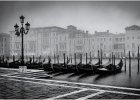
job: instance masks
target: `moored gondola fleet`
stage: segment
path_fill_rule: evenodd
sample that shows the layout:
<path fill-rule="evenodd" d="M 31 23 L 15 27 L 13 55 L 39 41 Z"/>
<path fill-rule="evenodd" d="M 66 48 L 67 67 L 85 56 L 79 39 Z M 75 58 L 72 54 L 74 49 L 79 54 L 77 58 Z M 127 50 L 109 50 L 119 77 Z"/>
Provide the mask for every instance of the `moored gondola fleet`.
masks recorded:
<path fill-rule="evenodd" d="M 50 57 L 48 57 L 48 63 L 43 64 L 43 67 L 45 71 L 52 71 L 56 72 L 58 71 L 68 73 L 72 72 L 77 73 L 110 73 L 108 74 L 112 73 L 116 73 L 121 72 L 121 70 L 123 65 L 123 61 L 124 60 L 120 59 L 119 63 L 115 64 L 115 56 L 112 55 L 112 60 L 110 57 L 107 63 L 103 64 L 102 61 L 102 56 L 100 59 L 99 57 L 97 63 L 93 64 L 92 61 L 92 59 L 90 55 L 90 60 L 87 64 L 87 52 L 86 55 L 86 64 L 82 63 L 82 55 L 80 55 L 80 60 L 77 64 L 76 59 L 76 52 L 74 55 L 74 61 L 75 59 L 74 63 L 72 63 L 72 59 L 71 59 L 67 57 L 67 61 L 65 61 L 65 54 L 63 55 L 64 57 L 64 61 L 63 63 L 59 63 L 59 61 L 56 63 L 52 63 L 52 61 Z"/>
<path fill-rule="evenodd" d="M 75 52 L 73 60 L 72 57 L 66 57 L 65 53 L 64 55 L 63 53 L 63 63 L 61 62 L 60 64 L 59 59 L 59 55 L 53 59 L 56 60 L 57 57 L 57 63 L 53 62 L 50 56 L 48 56 L 48 60 L 47 63 L 45 58 L 42 59 L 41 56 L 35 61 L 35 57 L 29 57 L 24 64 L 29 69 L 43 69 L 45 71 L 62 72 L 69 73 L 73 72 L 74 73 L 116 73 L 121 72 L 122 66 L 123 66 L 123 62 L 121 58 L 117 64 L 115 64 L 115 55 L 112 54 L 112 55 L 105 64 L 103 64 L 102 51 L 101 54 L 100 58 L 99 56 L 99 50 L 98 52 L 98 58 L 97 62 L 93 64 L 92 61 L 91 53 L 90 52 L 89 62 L 87 61 L 88 59 L 87 54 L 86 52 L 86 63 L 83 63 L 82 60 L 82 54 L 80 54 L 79 58 L 79 62 L 77 62 L 77 56 Z M 19 68 L 20 64 L 21 66 L 21 62 L 18 58 L 16 61 L 15 56 L 12 57 L 12 61 L 10 62 L 8 57 L 4 58 L 4 56 L 2 57 L 0 57 L 0 65 L 1 67 L 12 68 Z M 74 63 L 73 61 L 74 59 Z"/>

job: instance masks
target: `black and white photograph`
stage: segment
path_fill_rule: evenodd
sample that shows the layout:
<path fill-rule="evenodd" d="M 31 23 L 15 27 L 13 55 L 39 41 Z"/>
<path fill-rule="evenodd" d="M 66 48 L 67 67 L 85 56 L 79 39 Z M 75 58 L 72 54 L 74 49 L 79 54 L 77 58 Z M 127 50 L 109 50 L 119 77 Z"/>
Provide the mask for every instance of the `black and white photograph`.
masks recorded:
<path fill-rule="evenodd" d="M 34 99 L 57 100 L 74 99 L 78 100 L 99 99 L 140 99 L 140 27 L 140 1 L 68 1 L 56 1 L 0 1 L 0 99 Z"/>

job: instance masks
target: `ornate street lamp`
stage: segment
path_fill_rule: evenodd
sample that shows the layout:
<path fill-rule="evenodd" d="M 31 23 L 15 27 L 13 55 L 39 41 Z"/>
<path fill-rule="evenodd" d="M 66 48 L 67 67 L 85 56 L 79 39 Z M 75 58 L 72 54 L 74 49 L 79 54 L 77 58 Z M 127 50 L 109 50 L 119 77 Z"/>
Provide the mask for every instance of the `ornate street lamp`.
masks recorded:
<path fill-rule="evenodd" d="M 21 36 L 22 41 L 21 42 L 21 65 L 24 65 L 24 43 L 23 45 L 24 41 L 24 34 L 28 34 L 29 28 L 30 28 L 30 24 L 27 22 L 25 25 L 25 29 L 23 26 L 25 17 L 23 15 L 21 16 L 20 17 L 20 21 L 22 26 L 19 31 L 19 27 L 16 23 L 15 27 L 14 25 L 15 31 L 16 32 L 15 35 L 19 36 L 17 37 Z"/>

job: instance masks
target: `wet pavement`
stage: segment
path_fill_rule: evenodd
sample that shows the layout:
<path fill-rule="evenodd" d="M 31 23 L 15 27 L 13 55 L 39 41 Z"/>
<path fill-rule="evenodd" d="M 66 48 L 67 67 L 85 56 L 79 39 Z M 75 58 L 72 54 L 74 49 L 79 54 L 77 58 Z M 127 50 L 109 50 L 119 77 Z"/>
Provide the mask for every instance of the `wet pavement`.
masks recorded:
<path fill-rule="evenodd" d="M 112 75 L 96 74 L 76 74 L 72 73 L 52 72 L 45 72 L 42 70 L 29 70 L 28 73 L 21 73 L 16 69 L 6 69 L 0 68 L 0 99 L 42 99 L 51 98 L 56 99 L 54 98 L 65 99 L 85 99 L 89 98 L 94 99 L 101 99 L 99 98 L 106 99 L 134 99 L 139 98 L 140 100 L 140 73 L 137 73 L 137 61 L 133 59 L 132 64 L 131 73 L 131 77 L 129 76 L 129 72 L 128 61 L 127 64 L 127 69 L 126 73 L 123 66 L 122 71 L 123 72 Z"/>

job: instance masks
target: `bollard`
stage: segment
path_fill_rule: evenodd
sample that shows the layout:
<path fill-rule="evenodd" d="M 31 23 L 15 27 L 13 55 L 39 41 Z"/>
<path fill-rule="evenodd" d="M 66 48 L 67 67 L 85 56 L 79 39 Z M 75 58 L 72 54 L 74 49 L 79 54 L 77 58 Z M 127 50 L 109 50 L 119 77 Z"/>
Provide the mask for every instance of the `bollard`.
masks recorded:
<path fill-rule="evenodd" d="M 138 47 L 138 74 L 139 72 L 139 45 Z"/>
<path fill-rule="evenodd" d="M 86 54 L 86 65 L 87 63 L 87 52 Z"/>
<path fill-rule="evenodd" d="M 125 56 L 124 60 L 125 64 L 124 69 L 125 67 L 125 73 L 126 71 L 126 59 L 125 48 L 124 51 L 124 58 Z"/>
<path fill-rule="evenodd" d="M 131 59 L 130 50 L 129 53 L 129 77 L 131 77 Z"/>

